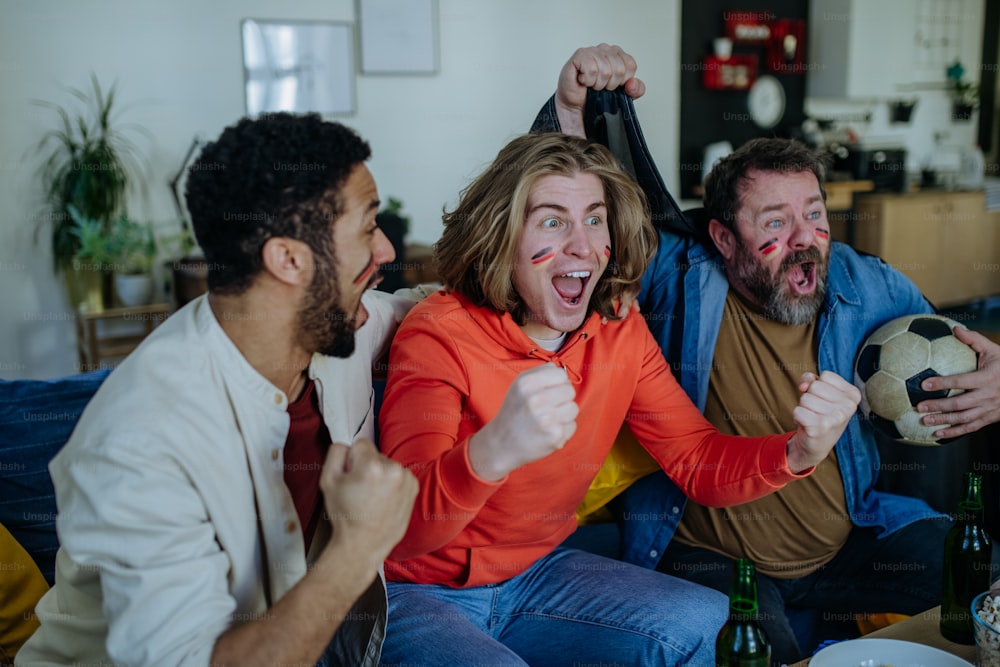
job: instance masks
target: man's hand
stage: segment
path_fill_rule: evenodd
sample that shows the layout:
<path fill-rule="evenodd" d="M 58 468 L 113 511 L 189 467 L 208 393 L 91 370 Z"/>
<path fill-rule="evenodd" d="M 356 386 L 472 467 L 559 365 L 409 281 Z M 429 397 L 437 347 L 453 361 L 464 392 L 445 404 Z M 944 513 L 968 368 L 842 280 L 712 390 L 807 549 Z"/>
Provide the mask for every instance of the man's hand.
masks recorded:
<path fill-rule="evenodd" d="M 577 49 L 561 70 L 555 98 L 555 103 L 561 128 L 564 133 L 584 137 L 583 113 L 588 88 L 599 90 L 613 90 L 623 86 L 630 97 L 639 99 L 645 92 L 645 84 L 634 76 L 637 68 L 635 60 L 618 46 L 603 43 L 597 46 Z"/>
<path fill-rule="evenodd" d="M 411 472 L 379 453 L 371 440 L 360 438 L 351 447 L 340 443 L 331 443 L 320 479 L 320 487 L 323 493 L 325 506 L 333 527 L 332 544 L 347 545 L 362 558 L 370 558 L 374 566 L 372 574 L 403 536 L 408 526 L 413 506 L 418 490 L 418 482 Z"/>
<path fill-rule="evenodd" d="M 978 369 L 972 372 L 948 376 L 927 378 L 921 385 L 926 392 L 961 388 L 965 392 L 952 397 L 921 401 L 917 406 L 918 411 L 936 413 L 924 416 L 922 422 L 929 426 L 947 424 L 951 426 L 936 431 L 935 436 L 939 438 L 952 438 L 973 432 L 987 425 L 1000 421 L 1000 346 L 984 336 L 959 325 L 954 328 L 954 334 L 961 341 L 971 346 L 978 356 Z"/>
<path fill-rule="evenodd" d="M 520 373 L 508 390 L 498 414 L 471 439 L 469 446 L 470 463 L 476 474 L 487 481 L 497 481 L 521 466 L 544 457 L 560 449 L 575 431 L 578 407 L 575 401 L 575 390 L 563 369 L 549 363 Z"/>
<path fill-rule="evenodd" d="M 217 641 L 213 649 L 211 665 L 238 665 L 315 664 L 357 600 L 373 582 L 383 561 L 406 531 L 418 488 L 417 480 L 410 472 L 378 453 L 370 440 L 358 439 L 353 446 L 331 443 L 321 474 L 320 485 L 333 528 L 331 540 L 304 577 L 260 618 L 232 625 Z"/>
<path fill-rule="evenodd" d="M 798 389 L 803 392 L 798 404 L 793 411 L 793 418 L 799 427 L 788 443 L 788 464 L 792 472 L 798 473 L 821 462 L 829 453 L 839 439 L 851 418 L 855 413 L 861 398 L 860 391 L 852 384 L 833 372 L 823 371 L 818 378 L 813 373 L 803 373 Z"/>

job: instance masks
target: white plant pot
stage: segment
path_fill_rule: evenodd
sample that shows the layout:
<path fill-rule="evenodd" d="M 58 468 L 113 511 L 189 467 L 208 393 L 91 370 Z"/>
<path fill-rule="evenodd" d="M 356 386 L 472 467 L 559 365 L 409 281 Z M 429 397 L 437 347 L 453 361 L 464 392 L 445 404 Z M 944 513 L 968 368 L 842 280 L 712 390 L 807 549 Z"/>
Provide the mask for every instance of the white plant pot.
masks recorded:
<path fill-rule="evenodd" d="M 122 305 L 128 307 L 147 305 L 151 302 L 154 284 L 151 274 L 124 274 L 116 273 L 114 277 L 116 293 Z"/>

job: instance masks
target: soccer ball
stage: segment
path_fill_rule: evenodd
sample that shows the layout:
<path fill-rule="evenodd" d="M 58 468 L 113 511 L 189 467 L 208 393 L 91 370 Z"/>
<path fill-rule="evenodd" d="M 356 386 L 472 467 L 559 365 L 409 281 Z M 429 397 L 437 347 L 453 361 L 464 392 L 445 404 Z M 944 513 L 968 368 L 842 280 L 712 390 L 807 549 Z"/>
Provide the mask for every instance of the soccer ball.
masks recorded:
<path fill-rule="evenodd" d="M 861 406 L 862 418 L 867 419 L 877 431 L 894 440 L 910 444 L 927 445 L 942 444 L 931 434 L 944 425 L 926 426 L 920 423 L 922 415 L 914 407 L 923 400 L 959 394 L 963 390 L 923 391 L 920 386 L 924 379 L 935 376 L 944 376 L 972 371 L 977 367 L 976 353 L 973 349 L 955 337 L 952 331 L 957 322 L 943 316 L 923 314 L 899 317 L 881 326 L 862 344 L 855 361 L 855 382 L 862 394 Z"/>

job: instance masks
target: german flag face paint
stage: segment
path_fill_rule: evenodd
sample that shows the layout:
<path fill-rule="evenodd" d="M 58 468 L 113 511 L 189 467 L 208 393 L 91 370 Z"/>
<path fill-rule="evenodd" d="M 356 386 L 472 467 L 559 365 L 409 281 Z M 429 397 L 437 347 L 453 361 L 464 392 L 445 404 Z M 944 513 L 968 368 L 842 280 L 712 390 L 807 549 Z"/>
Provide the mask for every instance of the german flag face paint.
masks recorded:
<path fill-rule="evenodd" d="M 531 263 L 536 266 L 544 264 L 550 261 L 555 257 L 555 253 L 552 247 L 550 246 L 542 249 L 535 253 L 531 258 Z"/>
<path fill-rule="evenodd" d="M 354 279 L 353 284 L 357 286 L 366 283 L 370 278 L 377 268 L 377 267 L 373 257 L 366 268 Z"/>
<path fill-rule="evenodd" d="M 610 246 L 605 246 L 604 251 L 605 258 L 610 260 L 612 253 Z"/>
<path fill-rule="evenodd" d="M 818 239 L 828 243 L 830 235 L 829 230 L 820 228 L 815 229 L 815 234 Z"/>
<path fill-rule="evenodd" d="M 767 241 L 758 248 L 758 250 L 762 255 L 766 257 L 771 255 L 780 249 L 780 243 L 778 239 L 774 238 Z"/>

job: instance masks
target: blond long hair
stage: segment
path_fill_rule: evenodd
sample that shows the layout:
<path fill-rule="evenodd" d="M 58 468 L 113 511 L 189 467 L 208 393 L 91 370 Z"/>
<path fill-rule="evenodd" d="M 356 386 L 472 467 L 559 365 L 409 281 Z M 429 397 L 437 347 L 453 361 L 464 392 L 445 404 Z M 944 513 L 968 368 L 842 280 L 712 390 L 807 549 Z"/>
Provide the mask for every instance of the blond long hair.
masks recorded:
<path fill-rule="evenodd" d="M 640 280 L 655 250 L 656 235 L 644 193 L 607 148 L 591 141 L 559 133 L 537 133 L 516 137 L 502 149 L 493 163 L 463 191 L 457 207 L 443 215 L 444 231 L 435 248 L 435 260 L 445 288 L 458 292 L 477 305 L 511 312 L 516 321 L 523 324 L 526 316 L 524 303 L 513 286 L 513 274 L 530 191 L 539 178 L 549 175 L 571 176 L 577 173 L 590 173 L 598 177 L 604 190 L 612 248 L 610 266 L 599 279 L 589 309 L 616 320 L 615 303 L 625 294 L 638 294 Z"/>

